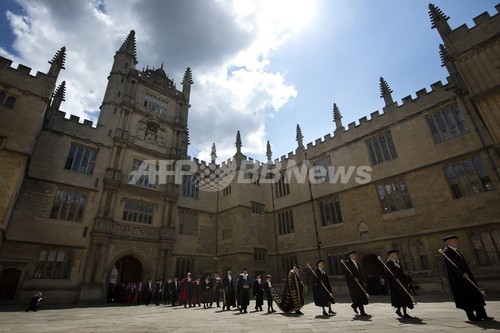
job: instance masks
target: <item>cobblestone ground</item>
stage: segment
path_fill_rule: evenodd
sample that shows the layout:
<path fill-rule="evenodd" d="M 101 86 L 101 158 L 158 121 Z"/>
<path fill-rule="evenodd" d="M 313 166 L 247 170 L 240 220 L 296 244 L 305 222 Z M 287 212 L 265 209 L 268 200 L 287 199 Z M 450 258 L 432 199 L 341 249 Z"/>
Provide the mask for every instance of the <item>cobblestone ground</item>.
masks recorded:
<path fill-rule="evenodd" d="M 397 332 L 475 332 L 500 330 L 500 297 L 490 297 L 487 301 L 487 311 L 489 316 L 495 317 L 494 321 L 469 322 L 462 310 L 457 310 L 449 295 L 415 296 L 418 303 L 409 313 L 414 319 L 400 319 L 389 304 L 389 297 L 375 296 L 371 304 L 365 308 L 370 317 L 361 317 L 354 314 L 347 298 L 338 299 L 338 303 L 332 306 L 337 315 L 323 317 L 321 308 L 315 307 L 313 303 L 307 303 L 302 310 L 303 315 L 277 313 L 255 312 L 253 300 L 247 314 L 241 314 L 237 311 L 223 311 L 219 308 L 191 308 L 148 305 L 150 306 L 123 306 L 117 305 L 101 306 L 49 308 L 49 303 L 36 312 L 24 312 L 24 308 L 17 306 L 0 305 L 0 332 L 24 333 L 43 332 L 96 332 L 100 333 L 115 332 L 125 333 L 150 332 L 172 332 L 176 333 L 187 332 L 237 332 L 260 333 L 295 332 L 299 333 L 310 332 L 382 332 L 386 333 Z"/>

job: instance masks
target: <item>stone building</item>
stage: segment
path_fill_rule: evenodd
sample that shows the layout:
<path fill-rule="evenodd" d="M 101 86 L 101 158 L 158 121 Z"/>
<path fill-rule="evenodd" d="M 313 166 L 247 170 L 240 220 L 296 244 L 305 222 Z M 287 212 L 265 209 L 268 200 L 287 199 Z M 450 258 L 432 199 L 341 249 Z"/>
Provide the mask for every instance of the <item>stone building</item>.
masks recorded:
<path fill-rule="evenodd" d="M 443 259 L 437 250 L 443 246 L 442 236 L 455 234 L 483 289 L 498 291 L 500 252 L 499 198 L 500 178 L 500 34 L 500 15 L 484 13 L 474 18 L 475 27 L 450 28 L 446 14 L 431 4 L 429 8 L 431 23 L 443 39 L 438 51 L 449 74 L 446 83 L 431 83 L 431 91 L 423 89 L 397 103 L 386 80 L 379 78 L 383 109 L 344 127 L 339 106 L 333 104 L 334 131 L 305 146 L 299 124 L 296 129 L 297 148 L 274 161 L 269 143 L 265 164 L 243 155 L 240 133 L 236 133 L 236 152 L 233 158 L 217 166 L 215 144 L 210 163 L 195 160 L 199 173 L 178 177 L 173 173 L 188 160 L 188 116 L 192 73 L 187 67 L 179 91 L 163 69 L 136 70 L 135 32 L 131 32 L 116 53 L 96 126 L 72 116 L 68 120 L 60 109 L 65 91 L 64 81 L 55 89 L 59 71 L 64 65 L 64 47 L 53 58 L 49 73 L 30 76 L 28 67 L 11 68 L 9 60 L 0 58 L 0 155 L 2 159 L 0 185 L 7 189 L 7 199 L 0 203 L 1 230 L 0 255 L 0 298 L 23 302 L 36 290 L 43 290 L 59 302 L 105 301 L 108 284 L 185 275 L 188 271 L 198 274 L 231 269 L 236 273 L 245 266 L 252 272 L 270 272 L 278 283 L 294 263 L 301 263 L 306 284 L 312 279 L 305 264 L 324 258 L 336 293 L 346 292 L 340 264 L 348 251 L 357 249 L 364 272 L 378 281 L 384 270 L 379 260 L 391 248 L 399 248 L 404 266 L 422 291 L 445 292 L 448 288 L 443 269 Z M 202 178 L 215 170 L 229 170 L 222 182 L 210 189 L 212 178 Z"/>

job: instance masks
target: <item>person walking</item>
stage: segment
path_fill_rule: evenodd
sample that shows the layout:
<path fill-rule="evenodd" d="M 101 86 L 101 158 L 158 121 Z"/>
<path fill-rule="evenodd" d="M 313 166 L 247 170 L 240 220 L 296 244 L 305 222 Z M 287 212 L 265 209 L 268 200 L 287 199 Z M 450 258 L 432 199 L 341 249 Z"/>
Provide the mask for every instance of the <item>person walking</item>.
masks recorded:
<path fill-rule="evenodd" d="M 357 260 L 358 258 L 356 251 L 351 251 L 347 254 L 349 259 L 345 262 L 345 268 L 344 273 L 346 277 L 348 287 L 352 302 L 351 306 L 356 314 L 358 314 L 358 308 L 360 316 L 368 316 L 364 310 L 364 305 L 368 305 L 368 298 L 366 292 L 363 288 L 364 280 L 365 282 L 361 269 L 361 267 Z"/>
<path fill-rule="evenodd" d="M 273 303 L 272 290 L 272 284 L 271 279 L 272 281 L 272 276 L 268 274 L 267 276 L 266 274 L 266 280 L 263 285 L 263 289 L 265 293 L 267 301 L 268 309 L 268 313 L 271 313 L 276 312 L 273 307 Z"/>
<path fill-rule="evenodd" d="M 396 313 L 400 318 L 413 318 L 407 314 L 407 309 L 413 309 L 413 302 L 404 286 L 408 286 L 406 275 L 400 262 L 399 263 L 398 250 L 392 249 L 387 252 L 388 257 L 386 266 L 389 272 L 386 272 L 386 281 L 387 279 L 390 293 L 391 302 L 392 306 L 397 308 Z M 404 313 L 400 313 L 402 309 Z"/>
<path fill-rule="evenodd" d="M 485 308 L 485 303 L 483 295 L 477 286 L 477 283 L 463 255 L 458 250 L 458 237 L 455 235 L 450 235 L 443 238 L 443 240 L 446 244 L 446 247 L 442 253 L 445 256 L 444 261 L 447 272 L 450 285 L 454 300 L 457 308 L 464 310 L 467 316 L 470 321 L 493 320 L 494 318 L 487 315 Z"/>
<path fill-rule="evenodd" d="M 332 289 L 329 280 L 328 276 L 325 270 L 325 265 L 324 261 L 320 259 L 316 264 L 316 268 L 314 272 L 313 281 L 313 296 L 315 305 L 322 308 L 324 317 L 325 316 L 337 314 L 331 309 L 331 304 L 336 302 L 332 296 Z M 325 307 L 328 307 L 328 313 L 326 312 Z"/>

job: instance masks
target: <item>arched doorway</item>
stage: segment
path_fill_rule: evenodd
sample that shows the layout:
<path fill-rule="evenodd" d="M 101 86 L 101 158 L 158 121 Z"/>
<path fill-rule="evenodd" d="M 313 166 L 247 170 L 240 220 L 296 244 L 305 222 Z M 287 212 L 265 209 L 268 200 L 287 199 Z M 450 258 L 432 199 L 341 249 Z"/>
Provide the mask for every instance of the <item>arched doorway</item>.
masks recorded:
<path fill-rule="evenodd" d="M 109 280 L 107 296 L 108 302 L 124 302 L 124 295 L 128 295 L 127 292 L 128 288 L 126 284 L 142 283 L 143 273 L 143 267 L 140 261 L 134 257 L 130 256 L 124 256 L 115 262 L 112 267 L 109 276 Z"/>
<path fill-rule="evenodd" d="M 8 269 L 4 269 L 0 275 L 0 300 L 5 299 L 14 299 L 18 283 L 20 278 L 21 272 L 20 270 L 13 268 Z"/>
<path fill-rule="evenodd" d="M 383 265 L 379 262 L 377 255 L 372 254 L 368 254 L 362 257 L 361 264 L 364 276 L 367 281 L 365 281 L 367 285 L 367 292 L 372 295 L 376 295 L 384 292 L 381 290 L 380 279 L 381 276 L 385 278 L 385 274 Z"/>
<path fill-rule="evenodd" d="M 112 268 L 110 276 L 110 282 L 119 283 L 137 282 L 142 281 L 143 269 L 142 265 L 140 261 L 134 257 L 130 256 L 126 256 L 116 261 Z"/>

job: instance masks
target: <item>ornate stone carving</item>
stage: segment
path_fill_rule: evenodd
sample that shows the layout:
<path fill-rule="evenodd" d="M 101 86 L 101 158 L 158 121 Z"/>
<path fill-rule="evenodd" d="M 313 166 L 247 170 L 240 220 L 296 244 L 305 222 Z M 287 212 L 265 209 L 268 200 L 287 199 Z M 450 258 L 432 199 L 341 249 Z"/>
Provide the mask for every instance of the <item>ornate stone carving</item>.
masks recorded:
<path fill-rule="evenodd" d="M 96 233 L 105 234 L 111 236 L 116 236 L 130 238 L 153 240 L 160 240 L 175 241 L 175 228 L 171 227 L 158 227 L 147 225 L 113 221 L 113 220 L 96 219 L 93 232 Z"/>

